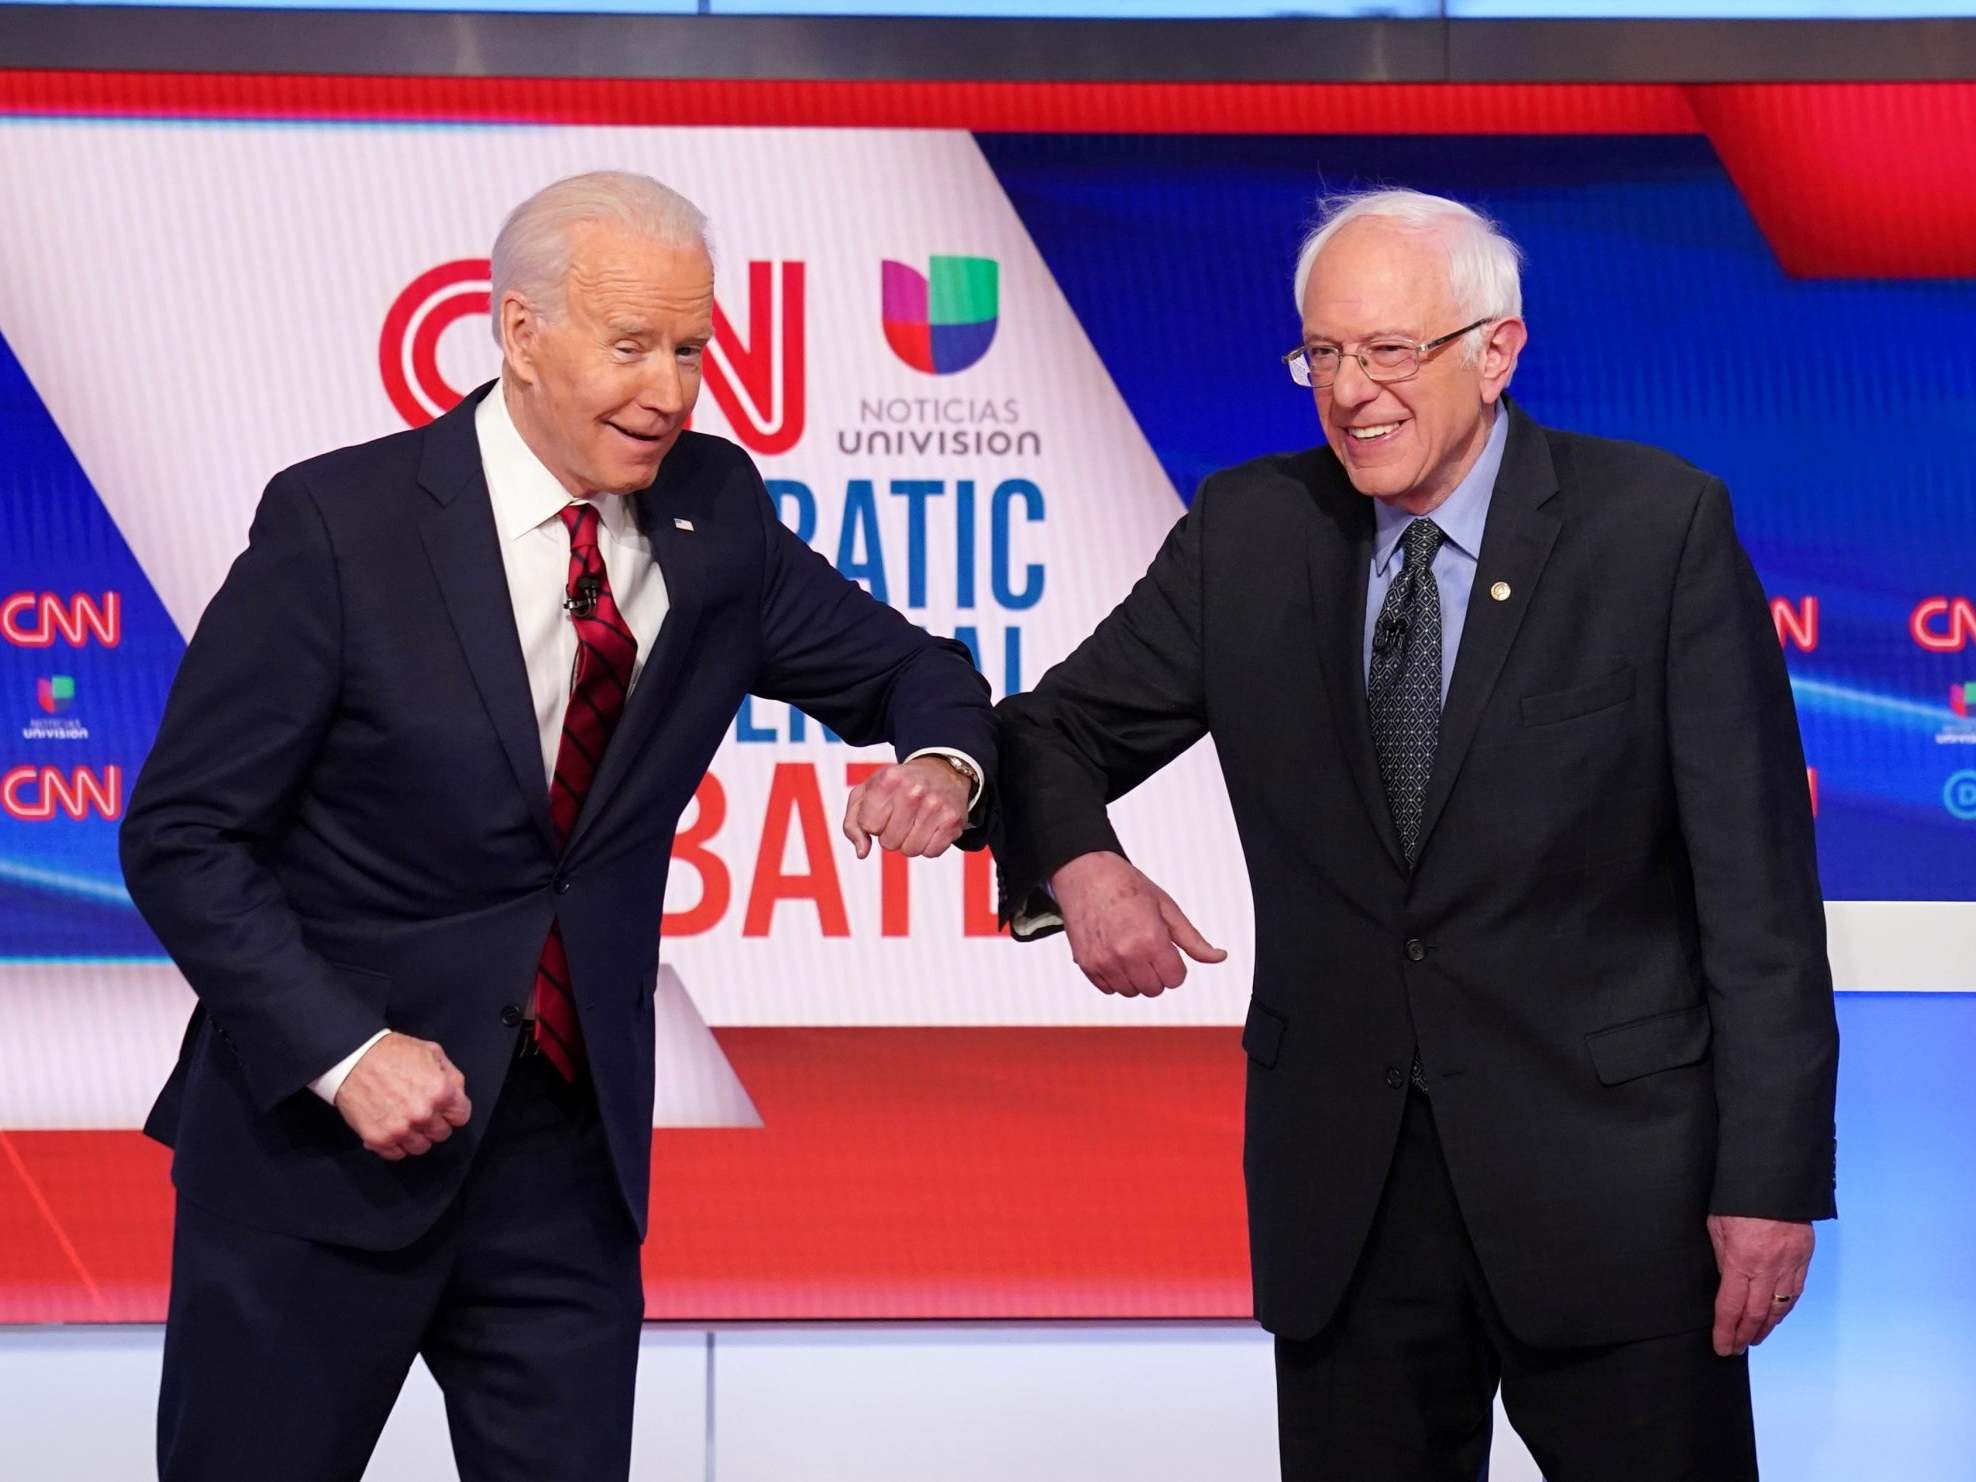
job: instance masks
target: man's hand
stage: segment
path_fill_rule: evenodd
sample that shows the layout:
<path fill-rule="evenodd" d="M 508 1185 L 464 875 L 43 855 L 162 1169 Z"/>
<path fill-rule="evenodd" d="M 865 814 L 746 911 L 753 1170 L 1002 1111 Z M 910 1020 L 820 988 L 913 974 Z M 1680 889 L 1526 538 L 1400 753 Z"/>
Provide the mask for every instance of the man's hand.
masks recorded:
<path fill-rule="evenodd" d="M 1208 943 L 1168 895 L 1118 853 L 1099 851 L 1079 856 L 1055 871 L 1050 886 L 1062 911 L 1074 961 L 1094 985 L 1107 993 L 1153 997 L 1184 982 L 1187 969 L 1179 954 L 1183 951 L 1197 962 L 1211 964 L 1225 960 L 1227 952 Z"/>
<path fill-rule="evenodd" d="M 360 1058 L 338 1090 L 333 1105 L 369 1151 L 390 1162 L 424 1154 L 470 1120 L 471 1108 L 462 1074 L 438 1044 L 394 1032 L 379 1040 Z"/>
<path fill-rule="evenodd" d="M 1710 1215 L 1707 1224 L 1721 1277 L 1715 1308 L 1713 1339 L 1715 1352 L 1721 1356 L 1742 1355 L 1750 1345 L 1760 1344 L 1793 1309 L 1803 1289 L 1816 1241 L 1811 1224 L 1734 1216 Z"/>
<path fill-rule="evenodd" d="M 939 857 L 960 835 L 966 826 L 972 789 L 962 774 L 940 756 L 924 756 L 905 763 L 885 766 L 855 787 L 849 797 L 842 832 L 855 844 L 859 859 L 867 857 L 873 842 L 907 857 Z"/>

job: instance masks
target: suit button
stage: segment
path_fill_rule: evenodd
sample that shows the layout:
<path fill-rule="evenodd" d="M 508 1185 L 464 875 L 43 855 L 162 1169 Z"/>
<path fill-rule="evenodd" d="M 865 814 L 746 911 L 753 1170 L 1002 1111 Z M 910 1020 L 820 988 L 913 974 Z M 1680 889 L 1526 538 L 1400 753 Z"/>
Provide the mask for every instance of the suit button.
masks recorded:
<path fill-rule="evenodd" d="M 554 882 L 553 888 L 555 893 L 559 895 L 565 895 L 570 892 L 572 882 L 567 878 L 557 878 Z"/>
<path fill-rule="evenodd" d="M 523 1018 L 522 1010 L 517 1005 L 509 1004 L 503 1006 L 499 1012 L 499 1019 L 503 1026 L 511 1028 L 519 1026 Z"/>
<path fill-rule="evenodd" d="M 1388 1087 L 1396 1090 L 1400 1089 L 1406 1084 L 1407 1078 L 1405 1073 L 1398 1068 L 1389 1066 L 1385 1072 L 1385 1080 Z"/>
<path fill-rule="evenodd" d="M 1427 954 L 1427 949 L 1424 943 L 1417 939 L 1410 939 L 1405 944 L 1404 949 L 1407 959 L 1414 962 L 1421 962 Z"/>

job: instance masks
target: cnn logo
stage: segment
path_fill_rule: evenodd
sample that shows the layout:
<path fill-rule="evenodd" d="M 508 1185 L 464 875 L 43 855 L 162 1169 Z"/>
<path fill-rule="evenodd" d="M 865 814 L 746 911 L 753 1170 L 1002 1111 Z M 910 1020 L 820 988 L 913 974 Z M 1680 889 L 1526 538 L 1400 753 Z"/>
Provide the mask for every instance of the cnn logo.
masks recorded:
<path fill-rule="evenodd" d="M 52 647 L 58 640 L 78 649 L 93 641 L 109 649 L 120 646 L 122 632 L 120 593 L 109 592 L 96 599 L 79 593 L 65 600 L 52 593 L 18 592 L 0 602 L 0 634 L 13 646 L 35 649 Z"/>
<path fill-rule="evenodd" d="M 1922 648 L 1936 652 L 1958 651 L 1976 641 L 1976 607 L 1965 597 L 1934 596 L 1923 600 L 1913 611 L 1910 621 L 1910 632 L 1915 642 Z"/>
<path fill-rule="evenodd" d="M 758 455 L 770 456 L 788 452 L 801 439 L 806 419 L 805 270 L 803 261 L 758 261 L 748 263 L 748 310 L 744 335 L 717 302 L 714 307 L 714 335 L 704 367 L 704 385 L 740 443 Z M 438 364 L 438 343 L 443 332 L 460 319 L 490 313 L 490 262 L 485 258 L 457 260 L 432 269 L 410 283 L 388 310 L 379 343 L 380 370 L 391 404 L 411 427 L 424 426 L 458 404 L 464 395 L 445 381 Z"/>
<path fill-rule="evenodd" d="M 0 806 L 11 818 L 32 822 L 50 821 L 60 816 L 79 821 L 95 816 L 114 821 L 122 816 L 123 768 L 111 765 L 99 773 L 87 767 L 65 772 L 52 766 L 22 766 L 13 768 L 0 777 Z"/>

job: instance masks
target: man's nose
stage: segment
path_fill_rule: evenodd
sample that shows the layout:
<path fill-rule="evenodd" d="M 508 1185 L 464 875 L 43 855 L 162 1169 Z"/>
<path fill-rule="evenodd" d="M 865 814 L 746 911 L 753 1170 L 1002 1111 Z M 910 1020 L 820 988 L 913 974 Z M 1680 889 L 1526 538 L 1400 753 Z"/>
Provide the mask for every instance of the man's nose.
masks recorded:
<path fill-rule="evenodd" d="M 685 409 L 686 395 L 685 379 L 677 357 L 669 353 L 654 356 L 650 374 L 642 382 L 640 400 L 652 410 L 668 416 L 677 415 Z"/>
<path fill-rule="evenodd" d="M 1380 386 L 1367 375 L 1358 359 L 1351 355 L 1341 355 L 1330 391 L 1334 401 L 1347 407 L 1358 407 L 1368 402 L 1379 394 Z"/>

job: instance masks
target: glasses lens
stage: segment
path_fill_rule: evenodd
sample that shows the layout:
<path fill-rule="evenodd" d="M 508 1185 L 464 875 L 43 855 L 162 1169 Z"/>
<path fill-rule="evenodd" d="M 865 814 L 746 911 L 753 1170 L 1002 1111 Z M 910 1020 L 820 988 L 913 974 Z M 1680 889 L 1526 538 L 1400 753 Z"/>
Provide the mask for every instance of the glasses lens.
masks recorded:
<path fill-rule="evenodd" d="M 1340 359 L 1339 351 L 1335 348 L 1325 347 L 1308 353 L 1308 365 L 1311 385 L 1321 388 L 1331 385 L 1336 376 Z"/>
<path fill-rule="evenodd" d="M 1382 341 L 1366 345 L 1362 353 L 1369 377 L 1380 382 L 1403 379 L 1413 374 L 1418 368 L 1416 350 L 1413 344 L 1400 341 Z"/>

